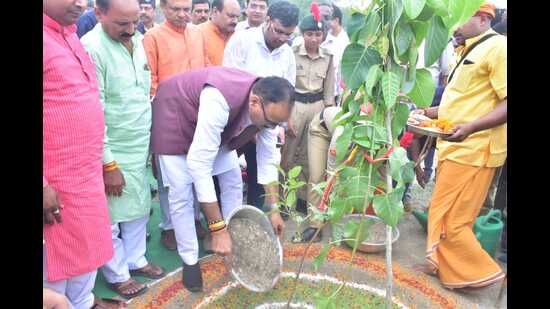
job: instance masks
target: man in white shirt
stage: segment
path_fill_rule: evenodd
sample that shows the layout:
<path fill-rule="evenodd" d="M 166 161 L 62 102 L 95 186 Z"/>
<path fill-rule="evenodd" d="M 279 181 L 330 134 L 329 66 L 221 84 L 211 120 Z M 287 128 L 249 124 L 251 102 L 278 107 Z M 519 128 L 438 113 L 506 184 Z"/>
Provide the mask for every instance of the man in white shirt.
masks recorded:
<path fill-rule="evenodd" d="M 268 194 L 265 199 L 272 210 L 278 203 L 278 186 L 270 184 L 278 179 L 277 166 L 280 162 L 280 154 L 277 150 L 275 130 L 278 124 L 288 120 L 294 101 L 294 88 L 288 81 L 279 77 L 262 78 L 240 70 L 221 67 L 210 67 L 177 75 L 160 83 L 153 105 L 153 122 L 151 136 L 151 151 L 157 156 L 160 176 L 168 189 L 168 196 L 170 216 L 174 226 L 178 252 L 183 262 L 183 284 L 189 291 L 196 292 L 202 290 L 202 278 L 198 257 L 198 243 L 194 225 L 193 186 L 200 205 L 205 214 L 212 237 L 212 251 L 221 255 L 229 255 L 231 251 L 231 240 L 224 221 L 234 208 L 242 205 L 242 181 L 236 150 L 257 135 L 258 180 Z M 270 218 L 276 233 L 281 235 L 284 225 L 279 212 L 275 210 Z M 218 177 L 221 193 L 222 217 L 212 179 L 214 175 Z"/>
<path fill-rule="evenodd" d="M 340 82 L 342 78 L 341 69 L 341 60 L 345 49 L 350 42 L 350 40 L 346 32 L 343 28 L 342 23 L 342 11 L 336 5 L 332 5 L 333 9 L 332 18 L 330 22 L 330 30 L 325 40 L 320 46 L 326 48 L 332 52 L 334 61 L 335 70 L 336 78 L 335 93 L 335 97 L 340 95 L 343 91 L 342 87 L 340 87 Z M 338 103 L 338 100 L 335 101 Z"/>
<path fill-rule="evenodd" d="M 268 10 L 266 20 L 261 26 L 235 32 L 226 45 L 224 53 L 223 66 L 237 68 L 259 76 L 276 76 L 286 78 L 294 87 L 296 78 L 296 63 L 293 51 L 286 43 L 298 24 L 299 10 L 297 6 L 286 1 L 280 1 L 271 5 Z M 247 164 L 248 178 L 247 187 L 248 191 L 247 204 L 262 208 L 263 202 L 260 197 L 263 193 L 262 187 L 258 185 L 255 164 L 257 155 L 255 143 L 253 141 L 239 149 L 238 153 L 244 153 Z M 279 136 L 284 142 L 284 131 L 281 127 Z"/>
<path fill-rule="evenodd" d="M 268 0 L 250 0 L 247 2 L 246 13 L 247 19 L 240 22 L 236 25 L 235 31 L 245 30 L 251 28 L 255 27 L 259 27 L 265 20 L 267 12 L 268 4 L 269 6 Z"/>

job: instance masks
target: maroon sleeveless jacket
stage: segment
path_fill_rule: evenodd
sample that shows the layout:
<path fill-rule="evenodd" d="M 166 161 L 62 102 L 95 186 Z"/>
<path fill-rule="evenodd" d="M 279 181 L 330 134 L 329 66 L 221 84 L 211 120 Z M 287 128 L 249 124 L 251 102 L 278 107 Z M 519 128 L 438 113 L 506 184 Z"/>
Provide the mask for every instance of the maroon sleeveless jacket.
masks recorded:
<path fill-rule="evenodd" d="M 238 69 L 219 67 L 210 67 L 191 71 L 176 75 L 159 83 L 157 94 L 152 104 L 152 113 L 151 152 L 155 154 L 170 155 L 187 154 L 192 142 L 197 123 L 199 107 L 199 100 L 202 89 L 207 85 L 217 88 L 225 98 L 230 108 L 228 123 L 225 127 L 221 137 L 221 145 L 225 144 L 240 133 L 247 121 L 248 97 L 253 84 L 259 77 Z"/>

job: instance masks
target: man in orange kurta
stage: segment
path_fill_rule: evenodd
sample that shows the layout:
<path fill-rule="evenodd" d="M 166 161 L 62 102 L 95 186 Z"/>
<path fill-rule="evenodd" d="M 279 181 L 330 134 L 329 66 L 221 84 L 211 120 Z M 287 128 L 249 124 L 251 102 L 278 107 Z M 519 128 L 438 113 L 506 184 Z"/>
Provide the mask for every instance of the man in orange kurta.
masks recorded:
<path fill-rule="evenodd" d="M 495 7 L 491 4 L 483 4 L 478 12 L 465 24 L 456 30 L 454 34 L 458 41 L 464 41 L 464 47 L 458 55 L 460 60 L 467 51 L 472 50 L 456 66 L 450 77 L 440 106 L 426 109 L 420 112 L 431 118 L 447 119 L 455 125 L 452 136 L 437 141 L 438 159 L 438 166 L 434 191 L 428 217 L 427 258 L 429 264 L 416 266 L 417 270 L 438 275 L 443 285 L 448 288 L 478 288 L 487 286 L 503 279 L 505 275 L 499 266 L 488 253 L 484 251 L 473 232 L 472 227 L 485 199 L 496 168 L 504 164 L 507 154 L 507 137 L 506 133 L 507 111 L 507 46 L 506 37 L 496 34 L 490 27 L 491 20 L 495 17 Z M 486 36 L 490 36 L 473 48 L 471 47 Z"/>
<path fill-rule="evenodd" d="M 210 64 L 208 60 L 207 53 L 206 41 L 202 34 L 196 26 L 191 24 L 191 12 L 192 0 L 161 0 L 160 4 L 166 19 L 164 23 L 146 32 L 144 36 L 143 42 L 151 72 L 151 96 L 155 95 L 159 82 L 179 73 L 194 69 L 206 67 Z"/>
<path fill-rule="evenodd" d="M 164 23 L 151 29 L 145 33 L 143 43 L 151 73 L 151 84 L 150 93 L 151 97 L 155 96 L 159 83 L 177 74 L 194 69 L 203 68 L 210 65 L 207 54 L 206 40 L 197 26 L 191 24 L 191 16 L 192 0 L 161 0 L 160 4 L 166 19 Z M 167 191 L 159 179 L 159 187 L 160 205 L 162 221 L 160 225 L 161 231 L 161 241 L 168 250 L 176 250 L 176 243 L 174 231 L 169 215 Z"/>
<path fill-rule="evenodd" d="M 212 65 L 221 66 L 223 62 L 224 49 L 228 40 L 234 32 L 240 15 L 240 6 L 237 0 L 214 0 L 212 3 L 212 12 L 210 21 L 203 23 L 198 26 L 200 30 L 203 34 L 206 40 L 209 61 Z"/>

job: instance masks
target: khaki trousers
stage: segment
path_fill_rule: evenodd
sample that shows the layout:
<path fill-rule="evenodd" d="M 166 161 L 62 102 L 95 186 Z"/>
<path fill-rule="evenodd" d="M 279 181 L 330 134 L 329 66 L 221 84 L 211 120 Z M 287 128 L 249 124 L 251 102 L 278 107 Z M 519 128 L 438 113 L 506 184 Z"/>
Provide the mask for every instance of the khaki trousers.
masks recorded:
<path fill-rule="evenodd" d="M 324 109 L 324 102 L 321 100 L 313 103 L 304 103 L 296 101 L 291 114 L 291 121 L 297 133 L 296 137 L 292 137 L 287 133 L 284 147 L 283 147 L 281 163 L 282 168 L 287 172 L 295 166 L 299 165 L 302 166 L 302 172 L 298 179 L 306 182 L 309 178 L 308 151 L 308 146 L 307 137 L 310 124 L 315 115 L 316 115 Z M 302 187 L 297 192 L 297 197 L 303 200 L 307 200 L 306 188 Z M 322 162 L 325 164 L 326 160 Z"/>

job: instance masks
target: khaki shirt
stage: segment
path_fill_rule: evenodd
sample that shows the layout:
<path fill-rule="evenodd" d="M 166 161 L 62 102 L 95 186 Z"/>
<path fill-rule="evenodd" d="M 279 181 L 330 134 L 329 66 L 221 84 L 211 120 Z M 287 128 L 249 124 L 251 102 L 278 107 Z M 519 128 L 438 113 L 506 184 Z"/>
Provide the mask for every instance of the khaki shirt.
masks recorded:
<path fill-rule="evenodd" d="M 308 56 L 304 43 L 292 47 L 296 61 L 296 77 L 295 92 L 303 94 L 313 94 L 323 92 L 325 106 L 330 106 L 334 105 L 334 98 L 335 76 L 332 54 L 326 49 L 322 47 L 319 48 L 319 54 L 313 59 Z"/>

